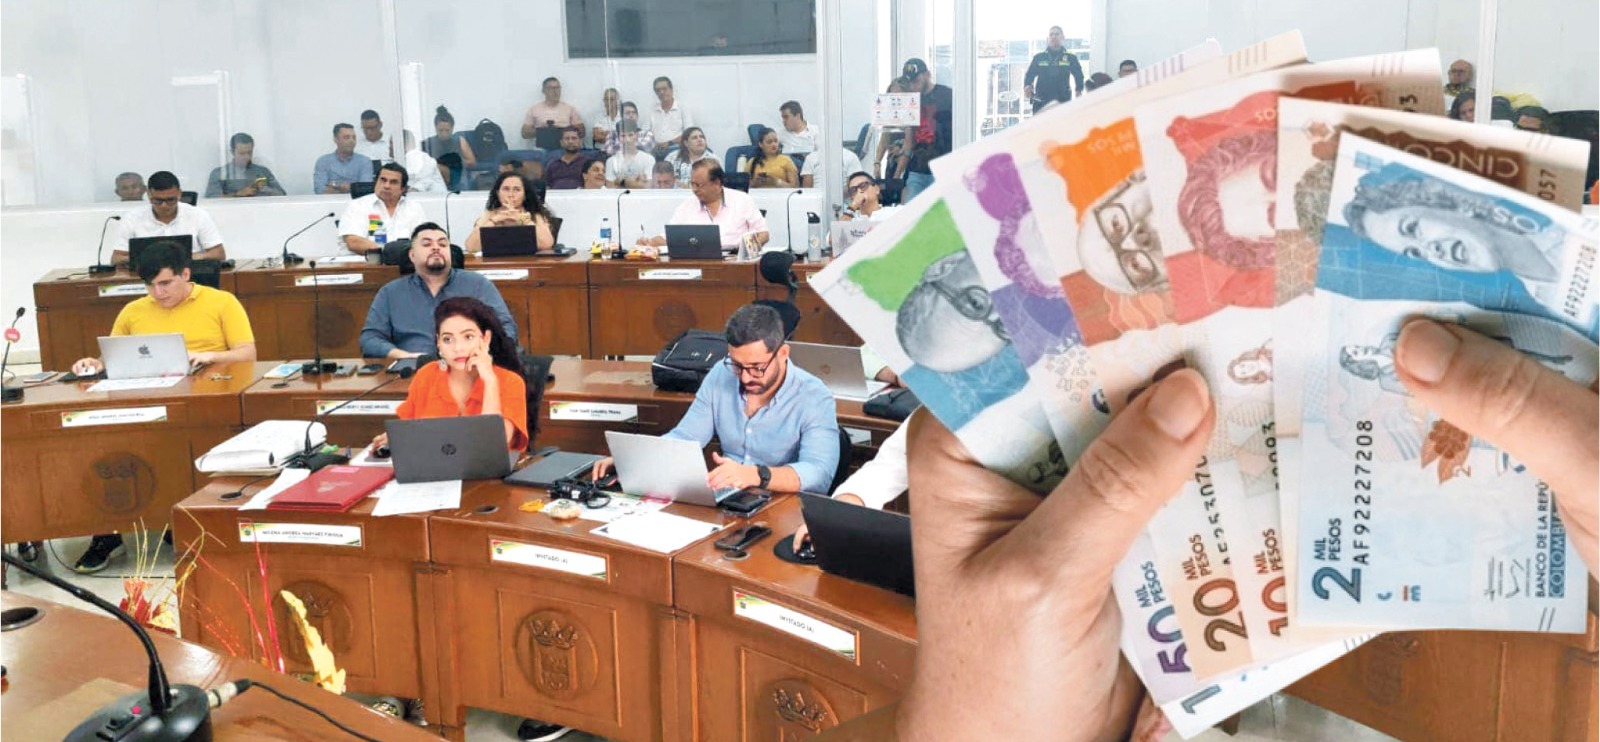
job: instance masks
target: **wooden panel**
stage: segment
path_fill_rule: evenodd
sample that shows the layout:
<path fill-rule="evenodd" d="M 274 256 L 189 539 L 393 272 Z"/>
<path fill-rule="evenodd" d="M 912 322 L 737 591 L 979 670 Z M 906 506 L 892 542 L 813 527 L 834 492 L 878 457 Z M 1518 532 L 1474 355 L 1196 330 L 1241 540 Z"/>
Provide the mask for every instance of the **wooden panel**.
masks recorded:
<path fill-rule="evenodd" d="M 358 274 L 362 283 L 346 285 L 329 285 L 326 281 L 320 286 L 296 285 L 296 279 L 311 277 L 309 263 L 289 268 L 258 265 L 237 272 L 238 297 L 250 316 L 258 347 L 258 357 L 264 359 L 309 358 L 313 352 L 313 332 L 325 357 L 354 357 L 360 355 L 359 334 L 372 299 L 383 285 L 399 275 L 397 268 L 363 263 L 320 266 L 314 272 L 323 276 Z M 320 293 L 320 311 L 314 305 Z"/>
<path fill-rule="evenodd" d="M 676 261 L 665 263 L 618 261 L 593 261 L 589 266 L 591 329 L 591 349 L 594 356 L 637 355 L 654 355 L 668 342 L 686 330 L 693 328 L 720 330 L 732 312 L 755 299 L 755 271 L 753 263 L 728 263 L 708 261 Z M 641 280 L 641 272 L 655 270 L 701 270 L 701 278 L 690 280 Z"/>
<path fill-rule="evenodd" d="M 318 402 L 336 402 L 349 399 L 380 384 L 390 382 L 388 386 L 362 400 L 393 401 L 405 400 L 411 381 L 386 373 L 370 376 L 296 376 L 288 381 L 263 379 L 241 395 L 242 420 L 246 426 L 273 419 L 295 419 L 309 421 L 315 416 Z M 367 445 L 375 436 L 384 431 L 384 422 L 395 418 L 391 415 L 349 415 L 336 413 L 324 419 L 328 430 L 327 440 L 337 445 L 360 447 Z M 341 364 L 365 364 L 367 359 L 346 357 L 336 359 Z"/>
<path fill-rule="evenodd" d="M 589 330 L 590 322 L 587 283 L 587 255 L 566 258 L 469 259 L 467 267 L 474 270 L 525 269 L 530 272 L 526 279 L 496 281 L 496 285 L 512 310 L 518 324 L 519 342 L 536 355 L 590 355 Z"/>

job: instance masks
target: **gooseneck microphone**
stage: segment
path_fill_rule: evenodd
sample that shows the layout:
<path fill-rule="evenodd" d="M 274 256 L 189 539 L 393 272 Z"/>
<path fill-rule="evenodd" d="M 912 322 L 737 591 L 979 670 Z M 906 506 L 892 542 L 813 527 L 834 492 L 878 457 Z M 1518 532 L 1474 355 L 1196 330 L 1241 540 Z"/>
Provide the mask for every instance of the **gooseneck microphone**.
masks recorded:
<path fill-rule="evenodd" d="M 330 211 L 299 230 L 288 237 L 283 244 L 281 255 L 281 261 L 284 266 L 297 265 L 305 260 L 298 255 L 288 251 L 288 245 L 292 240 L 310 229 L 317 224 L 327 219 L 335 217 L 335 213 Z"/>
<path fill-rule="evenodd" d="M 308 264 L 311 274 L 311 282 L 313 289 L 313 325 L 311 335 L 313 343 L 313 359 L 303 364 L 301 369 L 303 375 L 316 375 L 335 372 L 338 368 L 337 363 L 323 361 L 320 345 L 320 278 L 316 275 L 317 261 L 312 259 Z"/>
<path fill-rule="evenodd" d="M 792 199 L 803 192 L 803 189 L 795 188 L 786 198 L 785 207 L 786 237 L 789 241 L 789 246 L 788 248 L 791 253 L 795 252 L 796 243 L 793 238 L 793 227 L 794 223 L 792 207 Z M 804 244 L 806 240 L 802 240 L 800 244 Z"/>
<path fill-rule="evenodd" d="M 444 213 L 446 222 L 445 229 L 452 245 L 455 238 L 451 230 L 451 218 L 449 208 L 450 197 L 453 195 L 459 195 L 460 189 L 449 189 L 444 198 Z M 408 240 L 410 235 L 405 236 Z"/>
<path fill-rule="evenodd" d="M 345 400 L 314 416 L 308 424 L 304 434 L 303 447 L 299 463 L 308 470 L 314 472 L 327 466 L 348 463 L 348 457 L 337 453 L 314 453 L 311 441 L 311 432 L 315 424 L 323 420 L 336 411 L 352 403 L 365 398 L 401 379 L 410 379 L 415 373 L 415 368 L 403 367 L 398 370 L 398 375 Z"/>
<path fill-rule="evenodd" d="M 103 251 L 104 241 L 108 227 L 111 221 L 120 221 L 122 217 L 119 215 L 111 215 L 104 221 L 98 247 L 97 246 L 96 262 L 88 268 L 89 275 L 100 275 L 114 272 L 116 269 L 114 265 L 105 264 L 103 261 Z"/>
<path fill-rule="evenodd" d="M 12 385 L 5 377 L 6 369 L 9 359 L 9 353 L 13 343 L 20 338 L 20 334 L 15 328 L 16 324 L 25 315 L 25 307 L 18 307 L 12 322 L 5 332 L 6 344 L 3 357 L 0 357 L 0 401 L 7 402 L 20 401 L 24 396 L 24 387 L 20 385 Z"/>

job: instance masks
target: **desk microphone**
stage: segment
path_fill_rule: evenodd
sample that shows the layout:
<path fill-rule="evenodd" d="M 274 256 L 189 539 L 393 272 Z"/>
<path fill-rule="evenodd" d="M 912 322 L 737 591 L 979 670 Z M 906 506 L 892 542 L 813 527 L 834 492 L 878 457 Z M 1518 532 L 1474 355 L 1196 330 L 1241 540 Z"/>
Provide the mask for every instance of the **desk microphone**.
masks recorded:
<path fill-rule="evenodd" d="M 322 357 L 320 345 L 320 280 L 316 273 L 317 261 L 312 259 L 308 264 L 311 274 L 311 281 L 313 288 L 313 301 L 314 315 L 312 333 L 314 359 L 303 364 L 301 370 L 303 375 L 316 375 L 335 372 L 339 369 L 337 362 L 325 362 Z M 300 258 L 296 257 L 297 263 Z"/>
<path fill-rule="evenodd" d="M 303 447 L 299 462 L 312 473 L 327 466 L 348 463 L 349 457 L 337 453 L 319 453 L 313 452 L 310 433 L 314 425 L 345 406 L 365 398 L 401 379 L 410 379 L 415 373 L 415 368 L 403 367 L 398 370 L 398 375 L 341 402 L 325 411 L 319 413 L 309 422 L 304 434 Z"/>
<path fill-rule="evenodd" d="M 623 197 L 631 194 L 631 189 L 624 189 L 617 195 L 616 202 L 617 221 L 616 222 L 616 231 L 614 235 L 619 252 L 623 252 L 626 250 L 625 243 L 625 233 L 621 216 L 622 212 L 621 203 Z"/>
<path fill-rule="evenodd" d="M 112 215 L 107 217 L 103 224 L 102 231 L 97 249 L 96 263 L 88 268 L 89 275 L 99 275 L 114 272 L 116 269 L 114 265 L 103 264 L 103 248 L 105 235 L 110 222 L 114 220 L 121 221 L 121 215 Z"/>
<path fill-rule="evenodd" d="M 335 213 L 330 211 L 289 236 L 285 241 L 282 248 L 281 261 L 284 266 L 295 265 L 303 262 L 303 258 L 296 254 L 288 252 L 288 244 L 293 239 L 307 231 L 314 226 L 324 220 L 335 217 Z"/>
<path fill-rule="evenodd" d="M 794 222 L 792 208 L 792 199 L 803 192 L 803 189 L 796 188 L 786 197 L 785 208 L 786 230 L 786 237 L 789 241 L 789 252 L 794 253 L 796 244 L 793 238 L 793 226 Z"/>
<path fill-rule="evenodd" d="M 101 740 L 117 740 L 121 742 L 209 742 L 212 736 L 208 693 L 194 685 L 170 685 L 156 649 L 149 635 L 138 622 L 109 602 L 88 591 L 41 570 L 8 553 L 0 553 L 5 564 L 23 571 L 109 613 L 129 627 L 138 637 L 149 659 L 148 688 L 143 692 L 129 695 L 101 708 L 66 735 L 65 742 L 97 742 Z"/>
<path fill-rule="evenodd" d="M 25 315 L 25 307 L 19 307 L 11 324 L 4 333 L 6 344 L 3 357 L 0 357 L 0 401 L 7 402 L 13 402 L 22 400 L 24 395 L 24 387 L 20 385 L 10 385 L 5 379 L 5 367 L 8 363 L 10 351 L 13 343 L 20 339 L 20 332 L 15 329 L 15 325 Z"/>
<path fill-rule="evenodd" d="M 452 244 L 454 237 L 451 231 L 451 219 L 449 209 L 449 200 L 452 195 L 459 195 L 460 189 L 449 189 L 444 198 L 444 207 L 446 223 L 445 230 Z"/>

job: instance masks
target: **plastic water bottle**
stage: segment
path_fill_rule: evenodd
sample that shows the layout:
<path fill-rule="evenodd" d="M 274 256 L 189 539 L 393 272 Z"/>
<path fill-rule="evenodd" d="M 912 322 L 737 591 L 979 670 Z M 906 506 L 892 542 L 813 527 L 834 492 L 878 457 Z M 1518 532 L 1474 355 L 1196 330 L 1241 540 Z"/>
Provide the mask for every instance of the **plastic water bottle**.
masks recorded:
<path fill-rule="evenodd" d="M 609 252 L 612 247 L 612 238 L 613 234 L 611 225 L 608 217 L 603 217 L 599 235 L 599 240 L 603 250 Z"/>
<path fill-rule="evenodd" d="M 806 258 L 807 262 L 820 262 L 823 256 L 823 246 L 826 236 L 823 230 L 821 217 L 813 212 L 807 212 L 807 233 L 808 239 L 807 243 Z"/>

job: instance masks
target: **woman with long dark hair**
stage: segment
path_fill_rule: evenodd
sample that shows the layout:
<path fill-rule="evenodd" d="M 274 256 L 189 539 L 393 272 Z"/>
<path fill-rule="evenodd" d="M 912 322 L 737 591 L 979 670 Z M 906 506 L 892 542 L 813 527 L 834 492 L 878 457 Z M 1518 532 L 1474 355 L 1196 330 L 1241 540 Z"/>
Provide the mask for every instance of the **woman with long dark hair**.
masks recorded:
<path fill-rule="evenodd" d="M 798 168 L 788 156 L 781 153 L 781 147 L 775 130 L 768 127 L 761 127 L 757 132 L 758 154 L 749 161 L 746 172 L 750 175 L 750 187 L 755 188 L 796 188 L 799 184 Z"/>
<path fill-rule="evenodd" d="M 550 228 L 551 215 L 539 191 L 525 178 L 515 171 L 507 171 L 499 174 L 489 192 L 485 212 L 475 221 L 473 229 L 465 244 L 467 252 L 479 252 L 481 248 L 480 229 L 484 227 L 535 225 L 537 248 L 543 250 L 553 249 L 555 240 Z"/>
<path fill-rule="evenodd" d="M 668 156 L 666 161 L 674 166 L 675 178 L 681 187 L 688 187 L 693 165 L 703 159 L 709 159 L 721 165 L 721 159 L 710 150 L 706 136 L 702 128 L 697 126 L 685 128 L 682 135 L 683 146 Z"/>
<path fill-rule="evenodd" d="M 499 415 L 503 418 L 508 450 L 522 450 L 529 444 L 525 386 L 518 349 L 490 308 L 482 302 L 468 297 L 457 297 L 441 301 L 434 313 L 439 360 L 421 367 L 411 381 L 406 399 L 395 413 L 402 419 L 487 415 Z M 387 434 L 381 434 L 373 440 L 373 449 L 387 444 Z"/>

